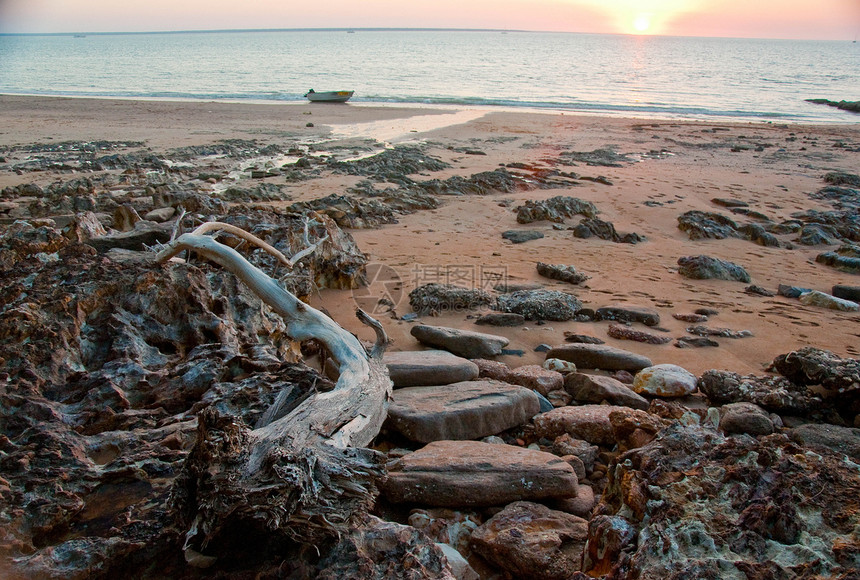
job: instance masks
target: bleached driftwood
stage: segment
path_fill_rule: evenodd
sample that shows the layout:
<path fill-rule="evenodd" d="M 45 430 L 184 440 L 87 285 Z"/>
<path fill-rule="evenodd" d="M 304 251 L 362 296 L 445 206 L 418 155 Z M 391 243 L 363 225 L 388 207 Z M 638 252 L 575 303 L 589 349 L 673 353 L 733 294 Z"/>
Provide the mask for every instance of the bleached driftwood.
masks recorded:
<path fill-rule="evenodd" d="M 304 303 L 231 248 L 204 234 L 213 231 L 227 231 L 265 250 L 290 267 L 307 252 L 291 259 L 253 235 L 227 224 L 213 222 L 202 225 L 193 232 L 179 236 L 158 253 L 156 259 L 161 263 L 187 249 L 228 269 L 286 321 L 288 334 L 297 341 L 316 339 L 326 347 L 340 374 L 333 391 L 314 393 L 282 418 L 275 408 L 252 430 L 210 408 L 199 415 L 198 439 L 174 490 L 174 498 L 188 528 L 185 545 L 187 560 L 198 563 L 210 561 L 198 553 L 236 519 L 266 524 L 267 530 L 277 530 L 301 541 L 312 541 L 316 536 L 345 531 L 353 518 L 362 514 L 373 502 L 376 492 L 375 482 L 384 472 L 380 454 L 364 448 L 374 439 L 386 417 L 392 386 L 381 358 L 387 339 L 381 325 L 359 309 L 358 318 L 375 329 L 378 340 L 369 354 L 359 340 L 321 312 Z"/>

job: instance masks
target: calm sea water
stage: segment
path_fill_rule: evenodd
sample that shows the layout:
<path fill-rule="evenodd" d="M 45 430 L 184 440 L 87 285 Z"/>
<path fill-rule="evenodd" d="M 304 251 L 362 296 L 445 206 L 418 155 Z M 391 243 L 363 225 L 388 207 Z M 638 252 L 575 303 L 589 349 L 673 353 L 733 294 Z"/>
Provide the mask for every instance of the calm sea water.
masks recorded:
<path fill-rule="evenodd" d="M 53 95 L 299 101 L 307 90 L 356 90 L 354 102 L 458 104 L 557 109 L 580 112 L 675 118 L 719 118 L 803 122 L 857 122 L 860 117 L 829 107 L 807 103 L 803 99 L 860 100 L 860 44 L 848 42 L 654 37 L 486 31 L 358 31 L 351 33 L 344 31 L 281 31 L 68 36 L 0 36 L 0 93 Z"/>

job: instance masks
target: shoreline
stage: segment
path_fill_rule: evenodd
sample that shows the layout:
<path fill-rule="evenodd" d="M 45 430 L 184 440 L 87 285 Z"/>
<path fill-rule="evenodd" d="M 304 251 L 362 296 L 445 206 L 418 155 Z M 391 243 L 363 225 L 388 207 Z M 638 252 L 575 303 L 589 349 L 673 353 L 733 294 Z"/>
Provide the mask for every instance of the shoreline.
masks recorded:
<path fill-rule="evenodd" d="M 397 216 L 397 222 L 374 229 L 348 229 L 370 261 L 392 267 L 404 282 L 404 297 L 418 283 L 410 273 L 414 266 L 505 266 L 512 281 L 572 292 L 590 309 L 621 301 L 659 309 L 668 336 L 681 336 L 687 326 L 671 316 L 709 305 L 721 311 L 714 325 L 753 332 L 752 339 L 719 339 L 719 348 L 691 349 L 649 345 L 606 337 L 608 322 L 569 322 L 510 329 L 477 327 L 466 312 L 421 319 L 426 324 L 458 327 L 504 335 L 524 356 L 501 358 L 512 366 L 541 362 L 536 345 L 564 343 L 564 332 L 594 335 L 619 348 L 647 354 L 657 363 L 674 362 L 695 373 L 714 368 L 759 374 L 774 356 L 808 345 L 830 349 L 842 356 L 857 356 L 856 315 L 803 306 L 793 299 L 752 297 L 739 282 L 686 280 L 677 273 L 679 257 L 706 254 L 741 264 L 751 273 L 753 283 L 774 291 L 782 282 L 829 292 L 834 284 L 860 284 L 855 277 L 815 263 L 816 255 L 837 245 L 805 246 L 792 243 L 793 234 L 779 238 L 794 249 L 764 247 L 743 239 L 691 241 L 678 227 L 677 216 L 689 210 L 717 212 L 743 223 L 755 221 L 713 204 L 715 198 L 735 199 L 778 222 L 804 210 L 827 211 L 833 207 L 808 196 L 825 186 L 822 176 L 830 170 L 855 171 L 860 162 L 860 127 L 853 125 L 796 125 L 667 120 L 502 111 L 452 117 L 449 108 L 294 104 L 284 107 L 216 102 L 181 102 L 0 96 L 0 147 L 71 141 L 140 142 L 143 148 L 165 158 L 171 150 L 238 139 L 282 148 L 301 147 L 314 155 L 368 153 L 396 145 L 418 145 L 450 168 L 411 175 L 415 181 L 466 177 L 514 163 L 540 171 L 561 169 L 612 183 L 582 181 L 569 187 L 440 197 L 440 207 Z M 576 197 L 595 203 L 602 219 L 614 224 L 618 231 L 642 234 L 647 241 L 636 245 L 573 238 L 570 231 L 579 218 L 569 219 L 557 229 L 547 222 L 517 225 L 513 209 L 527 201 L 542 201 L 558 195 Z M 244 177 L 235 184 L 244 188 L 263 182 L 283 190 L 291 199 L 275 206 L 347 193 L 362 177 L 325 173 L 294 183 L 279 176 L 257 181 Z M 6 169 L 17 161 L 10 152 L 0 176 L 0 188 L 31 182 L 42 186 L 91 174 L 64 170 L 16 173 Z M 349 331 L 364 332 L 352 314 L 354 303 L 351 291 L 325 290 L 321 302 Z M 541 278 L 534 270 L 536 262 L 573 265 L 591 277 L 583 287 Z M 615 167 L 564 162 L 565 151 L 599 151 L 610 147 L 633 160 Z M 386 318 L 386 329 L 395 340 L 394 351 L 422 348 L 409 334 L 412 323 Z M 499 234 L 512 229 L 539 230 L 545 237 L 521 245 L 504 241 Z M 221 159 L 207 171 L 240 173 L 241 159 Z M 381 140 L 360 129 L 395 132 Z M 180 182 L 194 177 L 191 169 L 176 172 Z M 345 138 L 337 138 L 338 128 L 353 128 Z M 410 310 L 405 301 L 395 309 L 401 316 Z M 214 161 L 197 160 L 201 169 Z M 209 187 L 194 181 L 189 187 Z"/>
<path fill-rule="evenodd" d="M 782 125 L 823 126 L 838 126 L 852 123 L 850 116 L 857 114 L 846 112 L 846 119 L 823 120 L 819 119 L 804 121 L 793 118 L 778 118 L 768 119 L 764 116 L 751 113 L 747 115 L 720 114 L 668 113 L 628 110 L 599 109 L 588 110 L 552 105 L 540 106 L 485 103 L 480 104 L 466 103 L 443 103 L 396 101 L 364 101 L 360 98 L 351 100 L 346 106 L 353 107 L 442 110 L 482 110 L 488 112 L 519 113 L 597 117 L 644 120 L 689 122 Z M 106 95 L 52 95 L 32 93 L 0 93 L 0 98 L 59 99 L 114 101 L 135 101 L 157 103 L 221 103 L 231 105 L 302 106 L 310 103 L 304 99 L 266 99 L 221 97 L 161 97 Z"/>

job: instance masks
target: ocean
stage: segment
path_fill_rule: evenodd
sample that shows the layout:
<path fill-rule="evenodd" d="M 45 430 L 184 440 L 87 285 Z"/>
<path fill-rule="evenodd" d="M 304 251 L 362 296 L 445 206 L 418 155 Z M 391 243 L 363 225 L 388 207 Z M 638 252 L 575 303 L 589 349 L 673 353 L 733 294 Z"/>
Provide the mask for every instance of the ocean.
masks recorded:
<path fill-rule="evenodd" d="M 860 44 L 851 42 L 669 37 L 499 31 L 384 30 L 286 30 L 128 34 L 52 35 L 0 35 L 0 93 L 63 96 L 250 101 L 303 101 L 306 90 L 355 90 L 353 102 L 452 105 L 561 110 L 580 113 L 665 118 L 815 123 L 858 122 L 858 115 L 804 101 L 810 98 L 860 100 Z"/>

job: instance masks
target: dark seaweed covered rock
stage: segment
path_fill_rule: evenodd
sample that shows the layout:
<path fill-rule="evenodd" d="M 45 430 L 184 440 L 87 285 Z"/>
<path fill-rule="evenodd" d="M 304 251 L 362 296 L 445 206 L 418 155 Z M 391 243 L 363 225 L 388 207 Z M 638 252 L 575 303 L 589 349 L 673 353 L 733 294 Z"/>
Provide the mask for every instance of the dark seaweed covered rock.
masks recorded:
<path fill-rule="evenodd" d="M 517 208 L 517 222 L 523 224 L 545 220 L 557 223 L 563 223 L 565 219 L 580 214 L 589 217 L 595 217 L 598 213 L 596 206 L 591 202 L 568 196 L 557 196 L 546 200 L 540 201 L 527 200 L 525 204 Z"/>
<path fill-rule="evenodd" d="M 490 306 L 493 302 L 492 298 L 487 292 L 480 289 L 472 289 L 449 284 L 430 283 L 418 287 L 411 291 L 409 295 L 410 305 L 415 312 L 420 315 L 437 314 L 443 312 L 467 310 Z"/>
<path fill-rule="evenodd" d="M 822 400 L 805 386 L 793 382 L 783 377 L 746 375 L 742 376 L 733 372 L 721 370 L 707 370 L 698 380 L 698 389 L 707 396 L 712 403 L 721 404 L 740 402 L 754 403 L 772 412 L 805 414 L 820 407 Z"/>
<path fill-rule="evenodd" d="M 812 347 L 807 347 L 776 357 L 772 363 L 772 367 L 778 372 L 790 380 L 800 385 L 820 385 L 829 390 L 844 394 L 860 395 L 860 359 L 850 359 L 840 357 L 832 352 Z"/>
<path fill-rule="evenodd" d="M 588 280 L 589 276 L 577 271 L 575 267 L 571 265 L 564 265 L 560 264 L 556 265 L 538 262 L 536 267 L 539 275 L 552 279 L 568 282 L 572 284 L 580 284 Z"/>
<path fill-rule="evenodd" d="M 624 243 L 635 244 L 646 240 L 643 236 L 635 233 L 619 234 L 612 223 L 596 218 L 586 218 L 573 228 L 573 237 L 585 239 L 593 237 L 618 243 Z"/>
<path fill-rule="evenodd" d="M 500 311 L 520 314 L 528 320 L 541 320 L 564 321 L 573 319 L 578 311 L 582 308 L 581 302 L 574 296 L 564 292 L 549 290 L 524 290 L 500 295 L 497 300 L 497 307 Z"/>
<path fill-rule="evenodd" d="M 737 236 L 738 225 L 734 220 L 717 213 L 691 210 L 678 217 L 679 227 L 682 231 L 686 232 L 691 240 L 708 239 L 724 239 Z"/>
<path fill-rule="evenodd" d="M 679 272 L 682 276 L 693 279 L 715 279 L 744 282 L 746 283 L 750 282 L 750 276 L 742 267 L 734 263 L 704 255 L 681 257 L 678 261 L 679 267 Z"/>
<path fill-rule="evenodd" d="M 860 274 L 860 246 L 849 244 L 845 244 L 837 250 L 821 253 L 816 258 L 816 262 L 827 265 L 844 272 L 852 274 Z"/>

